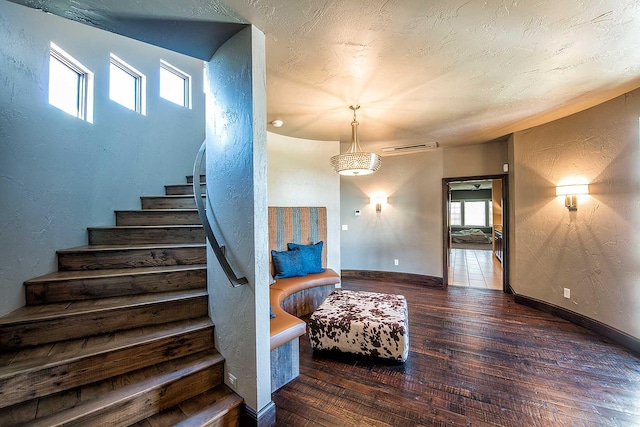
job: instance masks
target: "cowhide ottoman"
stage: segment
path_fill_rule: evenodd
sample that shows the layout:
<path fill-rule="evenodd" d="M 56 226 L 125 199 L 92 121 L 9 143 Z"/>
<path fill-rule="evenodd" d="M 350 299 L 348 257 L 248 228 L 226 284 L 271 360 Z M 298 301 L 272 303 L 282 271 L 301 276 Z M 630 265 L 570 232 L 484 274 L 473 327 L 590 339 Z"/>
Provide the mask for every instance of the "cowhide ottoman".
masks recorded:
<path fill-rule="evenodd" d="M 355 291 L 335 289 L 325 300 L 311 316 L 308 325 L 309 339 L 314 350 L 332 350 L 403 361 L 407 358 L 409 346 L 407 301 L 404 296 L 360 291 Z"/>

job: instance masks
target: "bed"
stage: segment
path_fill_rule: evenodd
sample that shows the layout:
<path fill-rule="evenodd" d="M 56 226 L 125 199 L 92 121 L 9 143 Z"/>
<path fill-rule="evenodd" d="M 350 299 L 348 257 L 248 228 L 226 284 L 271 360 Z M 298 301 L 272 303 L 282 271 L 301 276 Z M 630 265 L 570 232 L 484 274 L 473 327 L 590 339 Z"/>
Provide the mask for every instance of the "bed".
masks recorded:
<path fill-rule="evenodd" d="M 492 242 L 492 237 L 479 229 L 465 229 L 463 230 L 452 231 L 451 236 L 453 243 L 473 243 L 484 244 Z"/>

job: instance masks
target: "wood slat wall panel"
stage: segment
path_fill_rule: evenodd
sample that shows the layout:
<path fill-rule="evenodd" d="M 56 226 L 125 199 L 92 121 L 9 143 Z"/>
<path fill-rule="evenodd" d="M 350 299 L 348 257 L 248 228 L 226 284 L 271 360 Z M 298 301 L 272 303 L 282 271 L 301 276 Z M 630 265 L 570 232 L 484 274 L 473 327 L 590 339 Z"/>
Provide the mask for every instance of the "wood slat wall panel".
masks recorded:
<path fill-rule="evenodd" d="M 283 251 L 287 250 L 287 243 L 309 244 L 316 243 L 320 241 L 324 241 L 322 256 L 322 265 L 327 266 L 327 216 L 326 207 L 274 207 L 270 206 L 268 209 L 269 237 L 269 250 Z"/>
<path fill-rule="evenodd" d="M 331 285 L 319 286 L 303 290 L 295 293 L 286 298 L 281 305 L 284 310 L 297 317 L 301 317 L 312 314 L 329 294 L 335 289 L 335 285 Z"/>

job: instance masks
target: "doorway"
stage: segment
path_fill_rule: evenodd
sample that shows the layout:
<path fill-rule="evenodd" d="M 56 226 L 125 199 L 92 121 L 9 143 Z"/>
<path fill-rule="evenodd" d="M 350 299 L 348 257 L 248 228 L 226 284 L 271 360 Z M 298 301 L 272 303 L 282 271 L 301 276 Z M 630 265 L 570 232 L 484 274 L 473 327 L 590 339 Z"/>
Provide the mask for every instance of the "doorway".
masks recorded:
<path fill-rule="evenodd" d="M 506 175 L 497 175 L 451 178 L 443 178 L 443 286 L 463 286 L 467 287 L 500 290 L 509 293 L 508 273 L 508 183 Z"/>

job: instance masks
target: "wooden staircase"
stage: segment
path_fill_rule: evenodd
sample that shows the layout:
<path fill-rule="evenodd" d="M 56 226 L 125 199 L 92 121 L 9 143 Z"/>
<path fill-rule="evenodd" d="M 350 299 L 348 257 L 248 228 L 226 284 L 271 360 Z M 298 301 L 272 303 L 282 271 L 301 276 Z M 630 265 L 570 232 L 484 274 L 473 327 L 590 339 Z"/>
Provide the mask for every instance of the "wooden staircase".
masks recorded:
<path fill-rule="evenodd" d="M 206 289 L 206 253 L 204 233 L 196 212 L 191 185 L 166 185 L 166 197 L 142 197 L 142 211 L 116 211 L 116 227 L 89 227 L 89 246 L 58 251 L 58 272 L 25 282 L 26 306 L 0 318 L 0 426 L 171 426 L 238 426 L 241 398 L 223 384 L 223 358 L 214 348 L 213 324 L 208 316 L 208 297 Z"/>

